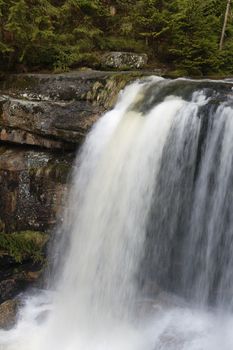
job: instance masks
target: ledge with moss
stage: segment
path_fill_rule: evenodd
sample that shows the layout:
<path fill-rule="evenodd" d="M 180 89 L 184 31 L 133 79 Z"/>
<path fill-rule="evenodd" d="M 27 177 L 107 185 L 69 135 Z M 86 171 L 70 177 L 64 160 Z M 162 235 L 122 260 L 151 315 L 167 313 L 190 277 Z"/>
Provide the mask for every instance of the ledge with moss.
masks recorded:
<path fill-rule="evenodd" d="M 40 232 L 30 231 L 23 231 L 21 232 L 15 232 L 10 234 L 0 233 L 0 257 L 7 255 L 11 257 L 16 263 L 21 263 L 24 261 L 29 259 L 36 263 L 44 263 L 44 254 L 43 250 L 48 240 L 48 235 L 44 233 Z"/>
<path fill-rule="evenodd" d="M 42 232 L 30 231 L 23 231 L 21 232 L 15 232 L 10 234 L 0 233 L 0 303 L 13 298 L 29 286 L 35 285 L 38 281 L 46 265 L 45 249 L 48 241 L 48 235 Z"/>

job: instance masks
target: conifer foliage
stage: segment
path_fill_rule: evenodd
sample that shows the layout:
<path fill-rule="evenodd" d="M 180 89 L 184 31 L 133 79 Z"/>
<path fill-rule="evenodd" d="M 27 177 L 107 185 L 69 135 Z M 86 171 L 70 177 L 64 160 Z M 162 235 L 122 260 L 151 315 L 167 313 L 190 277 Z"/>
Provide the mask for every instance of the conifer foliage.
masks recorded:
<path fill-rule="evenodd" d="M 22 65 L 30 69 L 48 68 L 57 71 L 64 71 L 72 67 L 84 65 L 95 67 L 99 67 L 99 56 L 106 51 L 125 51 L 144 52 L 148 53 L 151 64 L 158 62 L 182 74 L 201 75 L 216 73 L 233 74 L 233 23 L 231 9 L 232 4 L 227 0 L 129 0 L 0 0 L 0 69 L 5 70 L 13 70 Z M 221 50 L 218 49 L 225 17 L 227 3 L 230 3 L 228 18 L 224 31 L 224 38 Z"/>

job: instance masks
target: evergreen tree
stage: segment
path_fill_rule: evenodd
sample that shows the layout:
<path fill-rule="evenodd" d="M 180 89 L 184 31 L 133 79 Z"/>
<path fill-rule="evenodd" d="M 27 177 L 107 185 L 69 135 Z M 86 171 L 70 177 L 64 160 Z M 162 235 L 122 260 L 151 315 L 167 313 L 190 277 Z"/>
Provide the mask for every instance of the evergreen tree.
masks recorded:
<path fill-rule="evenodd" d="M 132 0 L 0 0 L 0 65 L 2 69 L 12 69 L 21 63 L 32 69 L 45 67 L 63 70 L 80 65 L 98 66 L 98 56 L 101 52 L 122 50 L 126 51 L 147 52 L 152 63 L 156 61 L 166 65 L 173 70 L 180 70 L 180 73 L 198 75 L 224 72 L 232 74 L 233 68 L 233 58 L 231 53 L 233 49 L 233 24 L 228 10 L 227 17 L 228 21 L 223 22 L 226 10 L 226 1 L 218 0 L 140 0 L 136 1 Z M 219 43 L 223 27 L 224 29 L 224 44 L 219 52 Z"/>

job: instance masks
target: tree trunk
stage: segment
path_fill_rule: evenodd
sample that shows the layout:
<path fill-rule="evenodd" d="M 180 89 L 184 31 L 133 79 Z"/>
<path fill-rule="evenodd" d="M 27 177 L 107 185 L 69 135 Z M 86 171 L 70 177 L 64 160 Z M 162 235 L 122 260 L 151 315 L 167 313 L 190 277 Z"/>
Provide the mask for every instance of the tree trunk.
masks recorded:
<path fill-rule="evenodd" d="M 227 5 L 225 15 L 222 31 L 219 47 L 219 50 L 222 50 L 223 46 L 224 39 L 227 23 L 230 10 L 230 8 L 231 0 L 227 0 Z"/>

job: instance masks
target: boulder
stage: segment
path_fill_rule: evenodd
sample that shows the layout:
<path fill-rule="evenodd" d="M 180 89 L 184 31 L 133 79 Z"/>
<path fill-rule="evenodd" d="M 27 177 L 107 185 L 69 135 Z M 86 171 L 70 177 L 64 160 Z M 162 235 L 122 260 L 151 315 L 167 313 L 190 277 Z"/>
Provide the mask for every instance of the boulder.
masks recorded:
<path fill-rule="evenodd" d="M 148 56 L 145 54 L 140 54 L 129 52 L 110 52 L 106 54 L 105 54 L 102 59 L 102 67 L 105 68 L 120 69 L 124 70 L 137 69 L 141 69 L 145 67 L 148 61 Z"/>
<path fill-rule="evenodd" d="M 6 301 L 0 305 L 0 328 L 7 329 L 11 328 L 15 323 L 16 321 L 18 308 L 19 304 L 18 301 L 14 300 L 8 300 Z"/>

